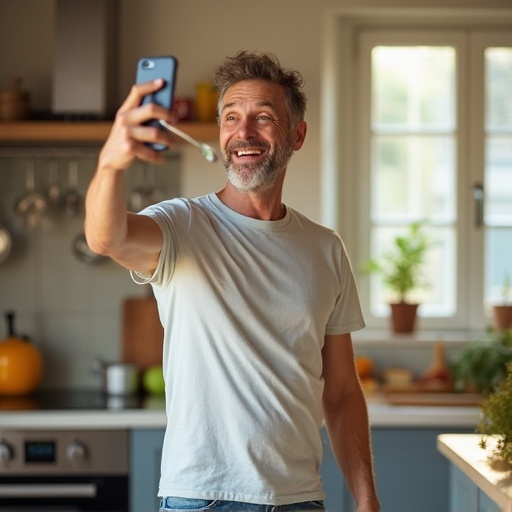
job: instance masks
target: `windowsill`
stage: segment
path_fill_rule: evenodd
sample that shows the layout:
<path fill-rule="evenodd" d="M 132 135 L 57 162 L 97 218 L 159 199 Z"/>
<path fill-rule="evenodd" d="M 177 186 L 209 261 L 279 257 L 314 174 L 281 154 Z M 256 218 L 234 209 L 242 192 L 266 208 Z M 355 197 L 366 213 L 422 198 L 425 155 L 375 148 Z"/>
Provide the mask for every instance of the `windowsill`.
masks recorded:
<path fill-rule="evenodd" d="M 478 336 L 482 334 L 481 332 L 466 330 L 420 330 L 414 333 L 408 334 L 397 334 L 385 329 L 372 329 L 366 328 L 362 330 L 352 333 L 352 337 L 355 346 L 374 347 L 382 348 L 385 347 L 410 347 L 425 348 L 430 346 L 434 343 L 440 341 L 453 347 L 467 344 Z"/>

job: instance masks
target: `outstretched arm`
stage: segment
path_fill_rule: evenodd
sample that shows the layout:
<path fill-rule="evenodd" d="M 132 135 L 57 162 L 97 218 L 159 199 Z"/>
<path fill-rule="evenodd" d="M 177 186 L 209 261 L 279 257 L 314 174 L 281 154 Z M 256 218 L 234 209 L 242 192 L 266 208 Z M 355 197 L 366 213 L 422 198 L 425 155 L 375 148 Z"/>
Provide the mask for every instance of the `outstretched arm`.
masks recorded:
<path fill-rule="evenodd" d="M 149 162 L 160 163 L 164 162 L 164 156 L 148 146 L 145 142 L 158 142 L 168 145 L 173 143 L 172 137 L 166 132 L 154 127 L 141 125 L 146 121 L 156 118 L 170 121 L 170 111 L 155 104 L 140 105 L 143 96 L 157 90 L 164 84 L 162 80 L 133 86 L 129 95 L 118 111 L 109 136 L 100 153 L 97 170 L 87 192 L 86 205 L 85 231 L 88 243 L 93 251 L 110 257 L 126 268 L 144 273 L 151 272 L 156 268 L 162 242 L 162 234 L 156 222 L 148 217 L 126 212 L 124 174 L 136 158 Z"/>
<path fill-rule="evenodd" d="M 327 335 L 322 353 L 323 363 L 323 375 L 325 383 L 323 398 L 323 405 L 324 417 L 332 449 L 357 504 L 356 512 L 379 512 L 380 506 L 376 492 L 371 447 L 368 416 L 365 398 L 356 372 L 352 342 L 350 333 L 341 335 Z"/>

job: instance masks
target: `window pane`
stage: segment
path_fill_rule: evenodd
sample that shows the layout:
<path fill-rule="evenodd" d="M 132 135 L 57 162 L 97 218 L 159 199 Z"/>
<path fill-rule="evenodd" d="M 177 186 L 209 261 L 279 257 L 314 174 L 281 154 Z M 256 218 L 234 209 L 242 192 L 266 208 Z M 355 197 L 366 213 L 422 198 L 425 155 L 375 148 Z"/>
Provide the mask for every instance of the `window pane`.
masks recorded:
<path fill-rule="evenodd" d="M 512 102 L 511 98 L 512 76 L 512 48 L 488 48 L 485 50 L 486 84 L 486 128 L 491 131 L 503 128 L 510 130 L 512 129 Z"/>
<path fill-rule="evenodd" d="M 485 167 L 484 172 L 485 208 L 484 215 L 486 228 L 485 239 L 485 298 L 494 304 L 502 300 L 504 280 L 512 278 L 512 102 L 511 98 L 512 70 L 512 48 L 488 47 L 485 51 L 485 129 L 486 133 L 485 146 Z"/>
<path fill-rule="evenodd" d="M 455 51 L 453 47 L 439 46 L 377 46 L 372 49 L 371 122 L 372 153 L 371 164 L 371 253 L 375 256 L 388 249 L 394 237 L 411 222 L 424 219 L 431 223 L 429 227 L 436 242 L 435 248 L 429 251 L 425 274 L 428 285 L 408 299 L 421 302 L 420 316 L 446 317 L 454 314 L 456 282 L 455 262 L 456 252 L 455 242 L 456 208 L 456 108 Z M 371 278 L 371 312 L 376 316 L 388 316 L 389 291 L 383 288 L 381 276 Z"/>
<path fill-rule="evenodd" d="M 512 136 L 489 136 L 486 141 L 485 198 L 485 223 L 490 226 L 503 225 L 512 226 Z"/>
<path fill-rule="evenodd" d="M 512 281 L 512 228 L 496 228 L 492 229 L 487 229 L 485 245 L 486 251 L 485 257 L 486 263 L 487 299 L 493 302 L 500 302 L 502 295 L 504 282 L 507 278 Z M 512 301 L 512 296 L 508 298 Z"/>
<path fill-rule="evenodd" d="M 428 217 L 432 220 L 448 222 L 453 222 L 455 215 L 455 185 L 454 181 L 455 153 L 455 142 L 453 136 L 374 136 L 375 146 L 371 188 L 373 193 L 372 210 L 374 221 L 379 223 L 414 220 L 420 217 Z"/>
<path fill-rule="evenodd" d="M 409 46 L 411 47 L 377 46 L 372 50 L 372 120 L 374 127 L 390 127 L 423 130 L 427 129 L 452 130 L 455 125 L 455 51 L 452 47 Z"/>

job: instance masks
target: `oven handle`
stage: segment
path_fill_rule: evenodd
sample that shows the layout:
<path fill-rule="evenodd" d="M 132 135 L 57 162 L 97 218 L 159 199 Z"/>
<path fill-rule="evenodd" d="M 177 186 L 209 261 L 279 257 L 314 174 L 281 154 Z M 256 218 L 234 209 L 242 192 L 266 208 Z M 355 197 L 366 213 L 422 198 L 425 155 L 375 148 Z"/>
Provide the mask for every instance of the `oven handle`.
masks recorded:
<path fill-rule="evenodd" d="M 63 498 L 67 497 L 82 498 L 94 498 L 97 493 L 97 487 L 93 484 L 0 484 L 0 497 L 7 498 L 21 498 L 25 497 L 36 498 Z"/>

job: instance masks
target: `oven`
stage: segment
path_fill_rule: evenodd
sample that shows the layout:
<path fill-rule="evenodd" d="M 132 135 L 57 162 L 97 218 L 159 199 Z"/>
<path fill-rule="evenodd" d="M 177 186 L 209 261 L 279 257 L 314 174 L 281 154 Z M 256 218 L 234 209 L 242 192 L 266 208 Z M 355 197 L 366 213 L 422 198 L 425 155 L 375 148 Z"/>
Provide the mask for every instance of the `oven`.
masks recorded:
<path fill-rule="evenodd" d="M 129 508 L 129 436 L 127 430 L 5 430 L 0 427 L 0 512 L 80 512 L 85 511 L 106 512 L 127 512 Z"/>

